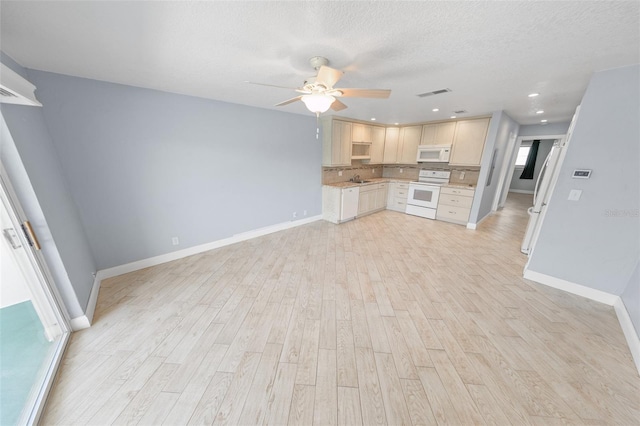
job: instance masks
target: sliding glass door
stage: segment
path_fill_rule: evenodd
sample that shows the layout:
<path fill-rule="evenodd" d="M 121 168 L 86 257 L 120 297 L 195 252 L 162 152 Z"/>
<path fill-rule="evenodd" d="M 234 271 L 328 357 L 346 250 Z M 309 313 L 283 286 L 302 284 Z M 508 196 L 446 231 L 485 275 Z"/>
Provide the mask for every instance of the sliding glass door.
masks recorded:
<path fill-rule="evenodd" d="M 70 329 L 48 270 L 39 249 L 37 237 L 17 200 L 3 167 L 1 171 L 0 210 L 0 226 L 2 234 L 0 238 L 0 393 L 0 425 L 35 424 L 39 418 L 69 336 Z"/>

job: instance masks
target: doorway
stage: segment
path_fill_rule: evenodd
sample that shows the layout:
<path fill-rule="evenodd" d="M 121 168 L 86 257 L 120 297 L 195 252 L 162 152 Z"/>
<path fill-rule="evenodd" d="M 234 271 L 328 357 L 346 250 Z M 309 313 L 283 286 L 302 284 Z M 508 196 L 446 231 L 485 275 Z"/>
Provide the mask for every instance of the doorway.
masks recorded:
<path fill-rule="evenodd" d="M 0 269 L 0 370 L 2 379 L 0 383 L 0 424 L 29 425 L 37 423 L 70 334 L 68 317 L 62 305 L 43 257 L 40 252 L 37 238 L 25 216 L 3 167 L 0 163 L 0 241 L 1 258 Z"/>

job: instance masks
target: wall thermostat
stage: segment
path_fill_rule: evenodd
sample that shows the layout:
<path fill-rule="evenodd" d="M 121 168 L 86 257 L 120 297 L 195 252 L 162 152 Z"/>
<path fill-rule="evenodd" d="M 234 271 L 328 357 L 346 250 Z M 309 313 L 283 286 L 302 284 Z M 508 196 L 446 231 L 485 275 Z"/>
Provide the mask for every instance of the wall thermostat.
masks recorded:
<path fill-rule="evenodd" d="M 588 170 L 584 169 L 582 170 L 574 170 L 573 173 L 572 177 L 575 178 L 587 179 L 591 177 L 590 176 L 592 172 L 592 170 Z"/>

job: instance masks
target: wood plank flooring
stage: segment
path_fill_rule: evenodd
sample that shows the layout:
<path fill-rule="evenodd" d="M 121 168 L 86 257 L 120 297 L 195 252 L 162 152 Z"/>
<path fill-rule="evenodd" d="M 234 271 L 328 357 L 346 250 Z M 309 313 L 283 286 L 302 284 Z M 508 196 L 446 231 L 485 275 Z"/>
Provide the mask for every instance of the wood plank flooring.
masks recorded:
<path fill-rule="evenodd" d="M 530 197 L 512 193 L 505 208 L 485 221 L 475 232 L 456 225 L 385 211 L 337 226 L 326 222 L 317 222 L 103 281 L 93 327 L 73 334 L 41 423 L 46 424 L 138 424 L 142 425 L 231 424 L 371 425 L 378 424 L 638 424 L 640 420 L 640 381 L 613 308 L 522 279 L 525 258 L 518 250 L 525 227 Z"/>

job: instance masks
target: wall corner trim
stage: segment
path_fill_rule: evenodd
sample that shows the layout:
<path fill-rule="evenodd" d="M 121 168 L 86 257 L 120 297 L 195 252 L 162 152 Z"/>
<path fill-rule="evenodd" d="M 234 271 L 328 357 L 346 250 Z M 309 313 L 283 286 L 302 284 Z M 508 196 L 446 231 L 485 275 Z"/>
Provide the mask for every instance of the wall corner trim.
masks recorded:
<path fill-rule="evenodd" d="M 472 230 L 476 230 L 478 226 L 479 225 L 485 220 L 490 217 L 493 213 L 493 212 L 494 211 L 490 212 L 482 218 L 475 223 L 470 223 L 472 222 L 467 223 L 466 228 Z"/>
<path fill-rule="evenodd" d="M 322 220 L 322 215 L 318 215 L 299 220 L 286 222 L 237 234 L 230 237 L 203 244 L 153 257 L 109 268 L 98 271 L 96 278 L 102 280 L 149 267 L 154 266 L 197 254 L 269 234 L 303 225 L 317 221 Z"/>
<path fill-rule="evenodd" d="M 640 339 L 622 299 L 619 296 L 614 304 L 615 310 L 621 327 L 629 348 L 636 367 L 640 376 Z"/>
<path fill-rule="evenodd" d="M 524 278 L 534 281 L 538 283 L 574 294 L 602 303 L 612 306 L 615 304 L 619 296 L 568 281 L 541 273 L 525 269 Z"/>

